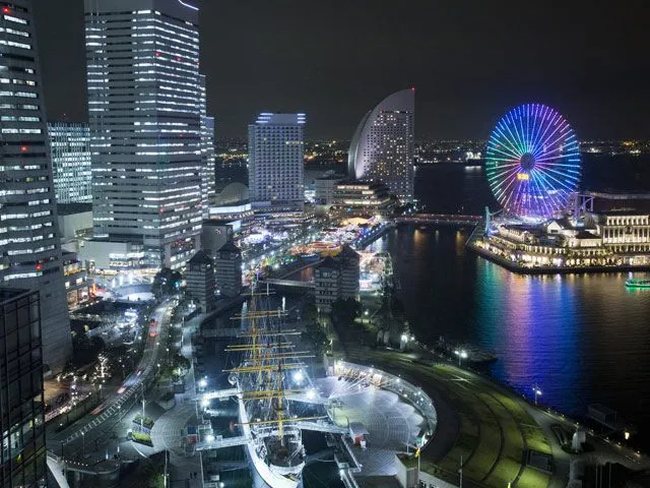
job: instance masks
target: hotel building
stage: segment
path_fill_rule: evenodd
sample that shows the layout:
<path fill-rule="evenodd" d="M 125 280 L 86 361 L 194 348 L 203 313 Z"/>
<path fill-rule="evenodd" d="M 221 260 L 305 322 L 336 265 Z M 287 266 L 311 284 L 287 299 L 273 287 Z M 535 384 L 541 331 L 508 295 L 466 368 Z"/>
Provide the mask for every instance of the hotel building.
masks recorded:
<path fill-rule="evenodd" d="M 255 209 L 266 212 L 302 212 L 304 208 L 304 133 L 305 115 L 298 113 L 294 114 L 278 113 L 261 113 L 254 124 L 249 125 L 249 186 L 251 202 Z"/>
<path fill-rule="evenodd" d="M 414 107 L 415 93 L 414 89 L 407 89 L 394 93 L 386 98 L 364 116 L 355 132 L 349 149 L 348 162 L 349 176 L 354 179 L 385 183 L 391 193 L 402 202 L 411 202 L 414 195 Z"/>

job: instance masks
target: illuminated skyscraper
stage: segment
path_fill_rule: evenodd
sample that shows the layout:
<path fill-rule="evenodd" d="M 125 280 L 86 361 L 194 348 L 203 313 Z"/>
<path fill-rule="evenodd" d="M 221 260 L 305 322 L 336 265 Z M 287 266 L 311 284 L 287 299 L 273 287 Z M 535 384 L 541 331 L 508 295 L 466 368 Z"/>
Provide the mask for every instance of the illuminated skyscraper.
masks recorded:
<path fill-rule="evenodd" d="M 199 72 L 198 8 L 189 0 L 85 0 L 87 71 L 93 178 L 93 212 L 95 241 L 124 244 L 124 254 L 132 253 L 135 245 L 142 250 L 145 266 L 181 267 L 197 245 L 202 219 L 201 171 L 201 82 Z"/>
<path fill-rule="evenodd" d="M 31 5 L 30 1 L 14 0 L 0 11 L 2 33 L 0 45 L 0 284 L 4 287 L 39 290 L 41 295 L 41 305 L 44 363 L 56 371 L 62 369 L 71 352 L 71 338 L 64 285 L 52 170 L 50 158 L 41 87 L 40 71 Z"/>
<path fill-rule="evenodd" d="M 350 177 L 360 180 L 383 182 L 394 195 L 404 202 L 412 201 L 414 193 L 414 102 L 415 92 L 413 88 L 396 92 L 386 98 L 364 116 L 355 133 L 351 143 L 348 158 L 348 167 Z"/>
<path fill-rule="evenodd" d="M 304 207 L 304 130 L 305 114 L 261 113 L 254 124 L 249 125 L 249 186 L 252 204 L 257 208 L 274 211 L 302 211 Z"/>
<path fill-rule="evenodd" d="M 87 123 L 49 122 L 48 129 L 56 200 L 58 204 L 77 203 L 88 203 L 92 202 L 91 183 L 90 133 Z"/>
<path fill-rule="evenodd" d="M 201 75 L 200 78 L 201 97 L 200 102 L 201 127 L 201 132 L 202 180 L 201 188 L 203 207 L 203 218 L 208 218 L 209 214 L 208 209 L 210 205 L 214 203 L 216 192 L 215 158 L 214 133 L 214 118 L 207 115 L 207 100 L 205 75 Z"/>

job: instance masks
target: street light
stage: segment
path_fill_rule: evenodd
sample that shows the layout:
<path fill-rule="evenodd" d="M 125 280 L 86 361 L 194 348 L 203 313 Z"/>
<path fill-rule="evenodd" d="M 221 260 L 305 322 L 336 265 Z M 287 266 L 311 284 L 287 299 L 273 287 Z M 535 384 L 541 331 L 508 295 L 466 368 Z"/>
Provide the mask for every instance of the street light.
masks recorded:
<path fill-rule="evenodd" d="M 466 351 L 464 350 L 456 350 L 455 349 L 454 354 L 458 356 L 458 366 L 460 367 L 461 365 L 461 361 L 465 359 L 467 359 L 468 355 Z"/>
<path fill-rule="evenodd" d="M 542 392 L 540 388 L 538 386 L 534 386 L 533 388 L 534 394 L 534 403 L 537 407 L 538 403 L 538 397 L 541 396 L 542 396 Z"/>

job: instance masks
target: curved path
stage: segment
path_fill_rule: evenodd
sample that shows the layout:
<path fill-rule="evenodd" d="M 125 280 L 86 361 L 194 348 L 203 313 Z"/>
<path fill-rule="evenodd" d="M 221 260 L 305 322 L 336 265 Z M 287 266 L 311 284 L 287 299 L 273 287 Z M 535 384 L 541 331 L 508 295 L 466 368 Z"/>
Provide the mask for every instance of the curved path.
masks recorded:
<path fill-rule="evenodd" d="M 504 488 L 509 483 L 518 487 L 542 488 L 548 486 L 552 475 L 526 466 L 524 460 L 529 449 L 551 455 L 551 447 L 542 429 L 528 412 L 526 402 L 476 374 L 449 365 L 415 360 L 414 356 L 397 352 L 348 346 L 346 357 L 351 361 L 374 366 L 399 374 L 409 381 L 420 386 L 434 401 L 438 415 L 438 428 L 431 443 L 422 452 L 421 463 L 422 469 L 451 482 L 457 482 L 461 457 L 463 461 L 464 486 Z"/>
<path fill-rule="evenodd" d="M 63 431 L 58 433 L 50 431 L 47 436 L 47 441 L 49 449 L 58 449 L 61 444 L 65 445 L 65 451 L 67 456 L 73 455 L 80 450 L 91 451 L 94 444 L 106 437 L 114 426 L 115 422 L 121 419 L 135 403 L 141 393 L 155 376 L 156 366 L 168 333 L 173 305 L 173 299 L 164 301 L 153 313 L 152 318 L 158 322 L 158 335 L 152 337 L 148 333 L 141 359 L 135 371 L 125 379 L 120 390 L 110 395 L 94 412 L 101 412 L 96 415 L 88 414 Z"/>

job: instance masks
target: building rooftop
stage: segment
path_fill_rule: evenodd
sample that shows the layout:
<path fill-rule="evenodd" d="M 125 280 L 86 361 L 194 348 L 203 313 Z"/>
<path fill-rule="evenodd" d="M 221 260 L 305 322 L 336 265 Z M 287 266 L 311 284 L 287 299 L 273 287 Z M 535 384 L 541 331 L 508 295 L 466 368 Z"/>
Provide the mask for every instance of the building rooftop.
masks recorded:
<path fill-rule="evenodd" d="M 228 240 L 222 247 L 218 249 L 218 252 L 240 252 L 240 249 L 234 244 L 232 240 Z"/>
<path fill-rule="evenodd" d="M 213 261 L 211 257 L 203 250 L 198 250 L 192 257 L 188 262 L 188 264 L 194 265 L 195 264 L 213 264 Z"/>

